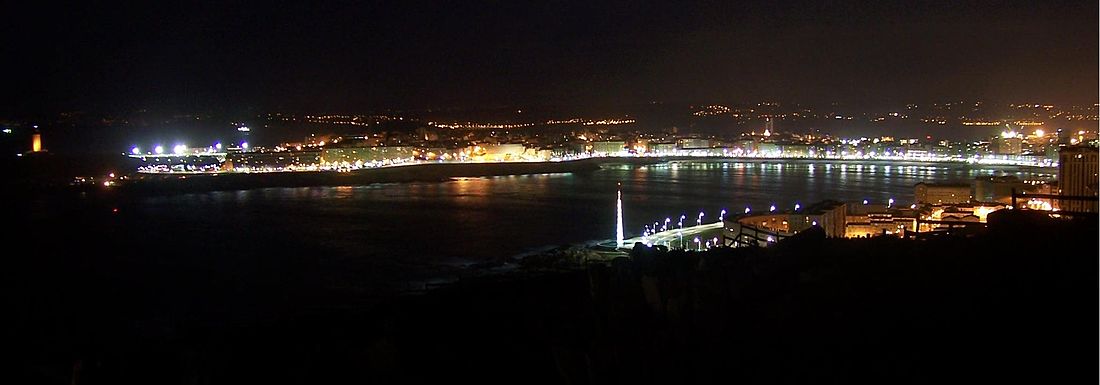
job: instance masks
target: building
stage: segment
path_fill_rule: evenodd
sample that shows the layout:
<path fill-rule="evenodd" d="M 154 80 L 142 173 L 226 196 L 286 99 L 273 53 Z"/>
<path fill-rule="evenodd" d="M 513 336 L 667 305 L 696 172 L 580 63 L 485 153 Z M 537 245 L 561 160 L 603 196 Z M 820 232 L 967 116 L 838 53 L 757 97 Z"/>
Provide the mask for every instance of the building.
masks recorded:
<path fill-rule="evenodd" d="M 805 144 L 782 144 L 780 147 L 782 156 L 787 157 L 800 158 L 809 157 L 811 154 L 810 146 Z"/>
<path fill-rule="evenodd" d="M 841 238 L 846 236 L 846 203 L 831 200 L 817 203 L 807 208 L 793 211 L 752 214 L 734 216 L 728 217 L 724 220 L 723 237 L 725 244 L 766 246 L 814 226 L 820 227 L 824 230 L 827 237 L 834 237 Z"/>
<path fill-rule="evenodd" d="M 912 230 L 916 228 L 916 224 L 919 214 L 916 210 L 893 207 L 888 204 L 857 204 L 849 205 L 847 209 L 845 235 L 850 238 L 902 234 L 907 230 Z"/>
<path fill-rule="evenodd" d="M 758 156 L 778 157 L 781 156 L 781 149 L 779 145 L 775 143 L 767 142 L 758 142 L 755 147 L 755 151 Z"/>
<path fill-rule="evenodd" d="M 476 159 L 482 161 L 517 161 L 527 159 L 535 159 L 534 150 L 528 155 L 528 150 L 524 144 L 516 143 L 507 143 L 505 144 L 487 144 L 475 146 L 467 149 L 469 154 Z"/>
<path fill-rule="evenodd" d="M 1018 193 L 1029 192 L 1037 192 L 1040 186 L 1030 181 L 1022 180 L 1015 176 L 1009 175 L 1003 176 L 979 176 L 974 179 L 974 199 L 983 202 L 1007 202 L 1011 200 L 1011 196 L 1014 191 Z"/>
<path fill-rule="evenodd" d="M 304 170 L 316 168 L 320 160 L 322 151 L 312 150 L 305 150 L 301 151 L 258 152 L 234 152 L 227 154 L 226 161 L 223 166 L 224 170 L 245 171 L 261 171 Z"/>
<path fill-rule="evenodd" d="M 731 217 L 724 220 L 722 233 L 723 243 L 728 245 L 743 246 L 751 245 L 763 247 L 795 234 L 803 229 L 792 229 L 789 224 L 791 213 L 769 213 Z"/>
<path fill-rule="evenodd" d="M 825 232 L 827 237 L 845 237 L 846 231 L 846 217 L 847 205 L 843 202 L 829 200 L 816 203 L 804 209 L 796 211 L 789 216 L 790 227 L 793 232 L 801 231 L 813 226 L 820 226 Z"/>
<path fill-rule="evenodd" d="M 992 139 L 990 143 L 990 149 L 993 154 L 998 155 L 1018 155 L 1022 153 L 1023 138 L 1017 133 L 1013 131 L 1005 131 L 999 136 Z"/>
<path fill-rule="evenodd" d="M 996 155 L 1019 155 L 1022 151 L 1022 139 L 1013 137 L 1011 138 L 996 138 L 991 143 L 991 151 Z"/>
<path fill-rule="evenodd" d="M 842 238 L 861 238 L 887 235 L 901 237 L 914 232 L 932 232 L 961 227 L 983 226 L 989 213 L 1006 208 L 1003 204 L 971 202 L 959 204 L 933 204 L 918 208 L 885 204 L 851 204 L 829 200 L 811 205 L 806 208 L 792 211 L 759 213 L 733 216 L 725 218 L 722 236 L 726 245 L 744 246 L 749 245 L 765 246 L 813 227 L 821 227 L 827 237 Z"/>
<path fill-rule="evenodd" d="M 674 154 L 677 149 L 677 144 L 670 142 L 650 142 L 647 146 L 647 153 L 662 155 L 669 154 Z"/>
<path fill-rule="evenodd" d="M 690 138 L 680 139 L 680 147 L 685 150 L 700 149 L 707 149 L 711 148 L 711 141 L 708 139 Z"/>
<path fill-rule="evenodd" d="M 1071 146 L 1061 149 L 1059 156 L 1059 165 L 1058 178 L 1061 195 L 1080 197 L 1098 197 L 1100 175 L 1098 171 L 1098 149 L 1090 146 Z M 1074 212 L 1097 212 L 1097 200 L 1062 200 L 1059 207 L 1063 210 Z"/>
<path fill-rule="evenodd" d="M 915 198 L 918 204 L 936 204 L 965 203 L 972 200 L 971 187 L 969 184 L 941 184 L 920 182 L 915 185 L 914 192 Z"/>
<path fill-rule="evenodd" d="M 592 153 L 597 154 L 607 154 L 616 155 L 624 152 L 627 144 L 623 141 L 596 141 L 590 143 Z"/>
<path fill-rule="evenodd" d="M 374 146 L 372 147 L 337 147 L 335 148 L 327 147 L 319 153 L 319 163 L 323 166 L 330 167 L 337 166 L 350 167 L 352 166 L 361 167 L 366 164 L 382 162 L 383 163 L 399 159 L 410 159 L 416 156 L 417 151 L 414 148 L 406 146 Z"/>
<path fill-rule="evenodd" d="M 973 227 L 966 224 L 980 225 L 986 223 L 989 214 L 1006 208 L 1009 204 L 993 203 L 971 202 L 960 204 L 935 204 L 926 206 L 921 209 L 920 216 L 922 220 L 915 230 L 922 233 L 928 232 L 949 231 L 953 228 L 966 227 Z"/>

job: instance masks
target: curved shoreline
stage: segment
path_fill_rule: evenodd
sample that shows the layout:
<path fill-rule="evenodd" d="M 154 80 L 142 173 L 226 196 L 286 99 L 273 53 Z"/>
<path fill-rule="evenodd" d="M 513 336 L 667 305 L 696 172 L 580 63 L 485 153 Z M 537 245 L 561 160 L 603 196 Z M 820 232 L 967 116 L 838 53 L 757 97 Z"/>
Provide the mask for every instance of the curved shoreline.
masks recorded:
<path fill-rule="evenodd" d="M 554 162 L 450 163 L 426 163 L 357 170 L 349 172 L 318 171 L 246 173 L 188 174 L 140 174 L 125 184 L 117 187 L 121 192 L 144 194 L 167 194 L 283 187 L 305 187 L 363 185 L 377 183 L 424 182 L 443 181 L 453 178 L 538 174 L 589 172 L 597 170 L 603 165 L 625 164 L 630 165 L 650 165 L 668 163 L 680 163 L 730 161 L 734 162 L 799 164 L 816 163 L 889 165 L 935 165 L 943 162 L 839 159 L 774 158 L 701 157 L 681 156 L 666 157 L 606 157 Z M 976 165 L 964 163 L 947 163 L 953 165 L 999 168 L 1044 169 L 1045 167 L 1012 165 Z"/>
<path fill-rule="evenodd" d="M 598 170 L 602 162 L 596 159 L 584 159 L 573 161 L 550 162 L 468 163 L 441 163 L 367 169 L 345 172 L 319 171 L 307 172 L 234 173 L 181 175 L 163 174 L 142 174 L 119 188 L 123 191 L 141 193 L 177 193 L 283 187 L 303 187 L 360 185 L 376 183 L 417 182 L 439 181 L 461 177 L 481 177 L 511 175 L 585 172 Z"/>

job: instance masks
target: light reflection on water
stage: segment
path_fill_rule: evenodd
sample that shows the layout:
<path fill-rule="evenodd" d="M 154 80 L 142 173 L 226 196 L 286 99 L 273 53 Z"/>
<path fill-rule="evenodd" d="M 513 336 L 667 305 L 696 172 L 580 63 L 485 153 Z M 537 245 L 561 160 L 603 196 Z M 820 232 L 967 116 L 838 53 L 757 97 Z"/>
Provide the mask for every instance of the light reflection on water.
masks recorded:
<path fill-rule="evenodd" d="M 232 242 L 261 244 L 272 239 L 289 239 L 317 248 L 319 253 L 344 258 L 369 258 L 400 266 L 474 261 L 510 256 L 538 247 L 614 238 L 615 184 L 622 182 L 627 237 L 641 233 L 642 225 L 685 214 L 690 218 L 702 211 L 714 219 L 722 208 L 735 212 L 744 208 L 791 207 L 797 202 L 804 206 L 823 199 L 884 201 L 891 198 L 907 206 L 912 200 L 914 183 L 971 181 L 975 176 L 1011 174 L 1026 178 L 1039 176 L 1031 172 L 1008 168 L 971 167 L 966 165 L 870 164 L 815 162 L 737 162 L 697 161 L 641 166 L 613 165 L 591 173 L 529 175 L 458 179 L 434 183 L 402 183 L 331 187 L 277 188 L 145 198 L 134 203 L 135 210 L 146 212 L 150 221 L 182 226 L 217 243 Z"/>

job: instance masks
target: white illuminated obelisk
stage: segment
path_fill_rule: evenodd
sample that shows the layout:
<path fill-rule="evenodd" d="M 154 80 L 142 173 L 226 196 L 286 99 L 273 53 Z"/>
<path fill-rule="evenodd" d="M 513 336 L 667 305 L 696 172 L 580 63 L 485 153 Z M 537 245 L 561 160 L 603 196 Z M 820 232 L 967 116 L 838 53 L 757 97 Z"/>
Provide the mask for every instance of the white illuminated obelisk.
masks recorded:
<path fill-rule="evenodd" d="M 624 245 L 624 238 L 623 211 L 622 207 L 621 194 L 621 183 L 619 183 L 619 188 L 617 192 L 617 216 L 616 233 L 617 247 L 621 249 Z"/>

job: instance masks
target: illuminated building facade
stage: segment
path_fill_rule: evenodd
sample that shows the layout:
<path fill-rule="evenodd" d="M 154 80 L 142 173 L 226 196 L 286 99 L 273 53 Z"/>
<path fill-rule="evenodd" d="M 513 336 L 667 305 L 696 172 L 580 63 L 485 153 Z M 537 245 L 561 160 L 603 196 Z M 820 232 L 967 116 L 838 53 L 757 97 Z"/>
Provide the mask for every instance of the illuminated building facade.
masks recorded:
<path fill-rule="evenodd" d="M 867 237 L 881 235 L 902 235 L 905 231 L 915 229 L 920 213 L 913 209 L 892 207 L 886 204 L 853 204 L 848 206 L 846 218 L 845 236 L 850 238 L 859 237 Z"/>
<path fill-rule="evenodd" d="M 901 207 L 884 204 L 873 204 L 845 203 L 831 200 L 817 203 L 806 208 L 792 211 L 751 214 L 729 217 L 724 220 L 723 234 L 726 244 L 765 246 L 815 226 L 823 229 L 827 237 L 838 238 L 860 238 L 886 235 L 901 237 L 910 232 L 928 232 L 940 230 L 964 223 L 984 224 L 989 213 L 1005 208 L 1006 205 L 990 203 L 936 204 L 919 208 Z"/>
<path fill-rule="evenodd" d="M 516 143 L 503 143 L 501 144 L 483 144 L 466 148 L 466 151 L 473 160 L 480 161 L 499 161 L 546 160 L 550 157 L 548 152 L 541 152 L 534 149 L 528 149 L 524 144 Z"/>
<path fill-rule="evenodd" d="M 722 234 L 725 244 L 733 244 L 741 246 L 749 245 L 756 246 L 765 246 L 791 236 L 804 229 L 793 229 L 790 225 L 791 213 L 769 213 L 768 214 L 748 215 L 724 219 Z"/>
<path fill-rule="evenodd" d="M 817 203 L 791 214 L 789 220 L 791 230 L 795 232 L 804 230 L 812 226 L 820 226 L 825 232 L 827 237 L 845 237 L 846 231 L 846 218 L 847 204 L 837 201 L 830 200 Z"/>
<path fill-rule="evenodd" d="M 995 138 L 991 142 L 991 151 L 997 155 L 1021 155 L 1023 139 L 1014 134 L 1010 137 L 1003 136 Z"/>
<path fill-rule="evenodd" d="M 1090 146 L 1071 146 L 1063 148 L 1060 152 L 1058 178 L 1061 195 L 1070 196 L 1098 196 L 1098 185 L 1100 181 L 1100 174 L 1098 174 L 1098 149 Z M 1062 200 L 1059 205 L 1062 210 L 1077 212 L 1097 212 L 1097 206 L 1096 201 Z"/>
<path fill-rule="evenodd" d="M 653 153 L 661 155 L 666 154 L 673 154 L 678 149 L 676 143 L 668 142 L 649 142 L 647 145 L 647 153 Z"/>
<path fill-rule="evenodd" d="M 235 152 L 227 154 L 226 164 L 223 168 L 227 170 L 246 171 L 274 171 L 315 169 L 319 163 L 321 151 L 311 150 L 313 151 L 290 151 L 268 152 Z"/>
<path fill-rule="evenodd" d="M 626 143 L 623 141 L 598 141 L 590 143 L 590 152 L 598 154 L 617 154 L 622 153 L 625 149 Z"/>
<path fill-rule="evenodd" d="M 711 148 L 711 141 L 708 139 L 690 138 L 680 139 L 680 147 L 685 150 L 692 149 L 704 149 Z"/>
<path fill-rule="evenodd" d="M 319 152 L 319 163 L 323 166 L 340 166 L 349 167 L 354 166 L 358 167 L 375 162 L 384 162 L 388 160 L 403 159 L 412 159 L 417 151 L 413 147 L 401 146 L 375 146 L 373 147 L 348 147 L 326 148 Z"/>

